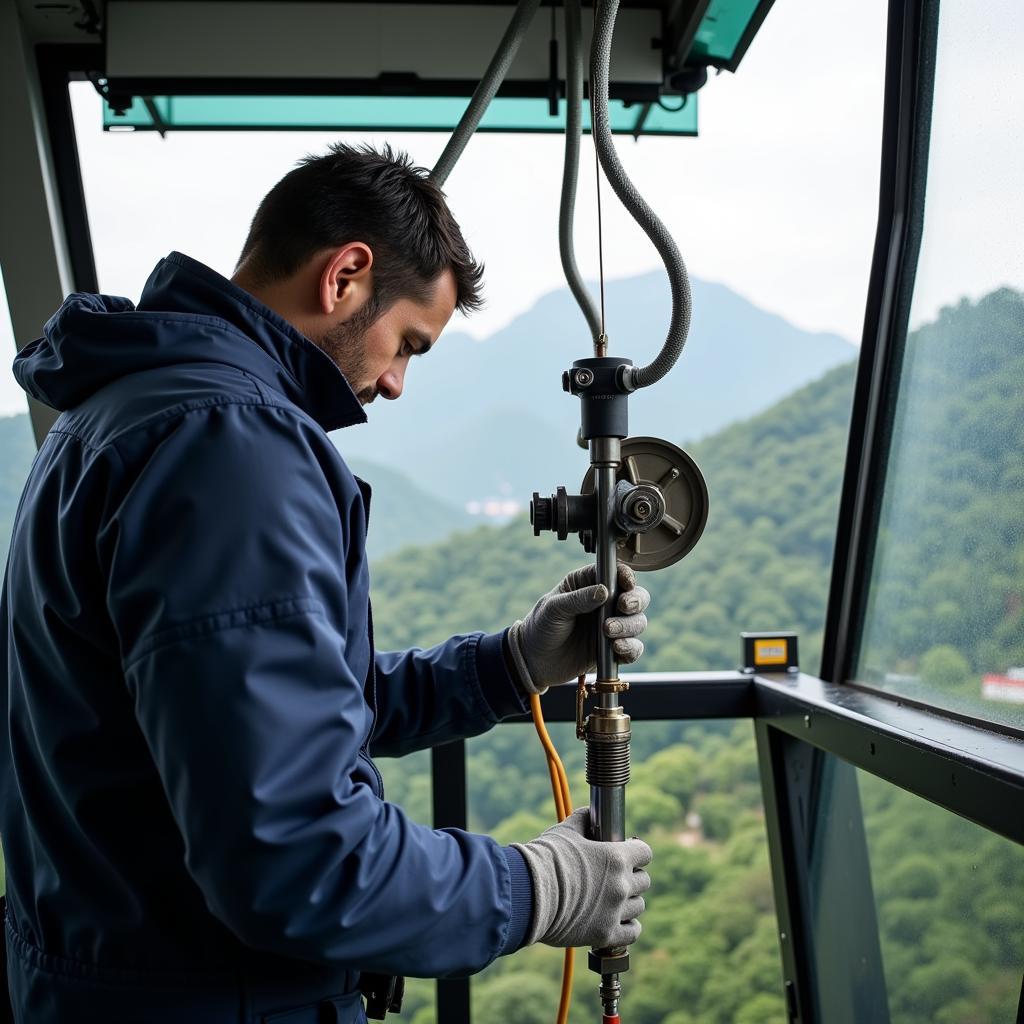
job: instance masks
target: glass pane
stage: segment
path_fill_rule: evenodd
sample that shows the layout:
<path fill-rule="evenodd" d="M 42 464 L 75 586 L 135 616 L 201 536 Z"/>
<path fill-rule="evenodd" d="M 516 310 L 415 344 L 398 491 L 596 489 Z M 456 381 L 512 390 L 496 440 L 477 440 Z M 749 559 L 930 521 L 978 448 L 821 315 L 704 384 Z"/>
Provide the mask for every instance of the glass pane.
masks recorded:
<path fill-rule="evenodd" d="M 885 1021 L 889 1024 L 1013 1024 L 1016 1017 L 1024 958 L 1024 905 L 1012 896 L 1024 887 L 1024 848 L 830 755 L 807 750 L 815 762 L 802 796 L 811 824 L 808 882 L 818 1017 L 833 1024 Z"/>
<path fill-rule="evenodd" d="M 749 23 L 761 4 L 761 0 L 712 0 L 698 29 L 694 42 L 692 54 L 712 62 L 729 63 Z M 690 63 L 696 63 L 691 56 Z"/>
<path fill-rule="evenodd" d="M 12 527 L 22 488 L 35 452 L 35 443 L 26 409 L 26 397 L 11 373 L 10 366 L 16 347 L 10 316 L 6 289 L 0 272 L 0 348 L 3 352 L 4 372 L 0 380 L 0 506 L 0 564 L 6 563 Z M 5 892 L 5 870 L 2 849 L 0 849 L 0 896 Z"/>
<path fill-rule="evenodd" d="M 857 771 L 892 1024 L 1012 1024 L 1016 1021 L 1024 957 L 1024 904 L 1014 895 L 1024 891 L 1024 850 L 1017 845 L 871 775 Z"/>
<path fill-rule="evenodd" d="M 375 131 L 450 131 L 458 122 L 468 104 L 466 97 L 293 96 L 162 96 L 145 101 L 137 97 L 121 115 L 104 103 L 103 122 L 105 129 L 124 130 L 160 127 L 170 129 L 325 129 Z M 551 116 L 547 99 L 497 98 L 491 102 L 478 130 L 502 132 L 563 132 L 566 104 L 561 100 L 557 116 Z M 671 109 L 655 105 L 610 102 L 610 121 L 614 132 L 633 133 L 645 105 L 641 134 L 693 135 L 697 133 L 697 96 L 692 96 L 682 108 Z M 584 103 L 584 130 L 589 131 L 589 106 Z"/>
<path fill-rule="evenodd" d="M 911 314 L 913 330 L 907 343 L 864 633 L 855 678 L 924 701 L 1004 723 L 1024 726 L 1024 365 L 1024 252 L 1019 229 L 1024 209 L 1019 183 L 1024 177 L 1024 76 L 1017 57 L 1024 42 L 1024 6 L 1002 2 L 983 5 L 945 5 L 941 7 L 935 99 L 922 252 Z"/>
<path fill-rule="evenodd" d="M 623 981 L 622 1018 L 638 1024 L 783 1024 L 785 1018 L 777 935 L 755 749 L 751 723 L 638 722 L 633 725 L 633 773 L 627 792 L 627 832 L 640 835 L 653 846 L 652 888 L 640 938 Z M 470 827 L 487 832 L 503 843 L 528 841 L 555 821 L 553 804 L 543 751 L 530 725 L 507 725 L 468 743 Z M 516 1020 L 524 1024 L 551 1024 L 558 1003 L 562 958 L 558 950 L 539 945 L 497 961 L 471 983 L 474 1021 Z M 590 798 L 583 774 L 584 747 L 568 723 L 548 727 L 568 772 L 575 806 L 585 806 Z M 600 1015 L 597 977 L 587 969 L 586 950 L 577 952 L 571 1024 L 585 1024 Z"/>
<path fill-rule="evenodd" d="M 15 380 L 10 368 L 15 352 L 15 341 L 3 278 L 0 273 L 0 348 L 3 352 L 3 373 L 0 381 L 0 495 L 0 564 L 5 564 L 14 518 L 26 477 L 36 450 L 31 426 L 27 412 L 27 400 L 25 394 Z"/>

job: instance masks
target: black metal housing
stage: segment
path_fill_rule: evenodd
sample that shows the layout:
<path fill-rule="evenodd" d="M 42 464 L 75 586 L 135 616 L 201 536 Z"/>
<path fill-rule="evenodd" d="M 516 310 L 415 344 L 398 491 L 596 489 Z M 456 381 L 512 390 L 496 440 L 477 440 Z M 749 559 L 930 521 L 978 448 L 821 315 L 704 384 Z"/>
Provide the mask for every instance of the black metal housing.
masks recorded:
<path fill-rule="evenodd" d="M 600 437 L 623 439 L 628 435 L 628 394 L 622 386 L 621 368 L 634 365 L 630 360 L 616 357 L 592 357 L 574 361 L 572 369 L 563 373 L 563 389 L 581 399 L 581 437 L 587 441 Z"/>

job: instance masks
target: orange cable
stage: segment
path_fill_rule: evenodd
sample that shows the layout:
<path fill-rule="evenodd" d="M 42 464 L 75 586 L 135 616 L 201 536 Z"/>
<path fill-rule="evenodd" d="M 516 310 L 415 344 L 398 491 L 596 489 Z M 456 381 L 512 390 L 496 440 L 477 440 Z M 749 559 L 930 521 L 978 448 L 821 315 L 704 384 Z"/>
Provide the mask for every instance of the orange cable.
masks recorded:
<path fill-rule="evenodd" d="M 539 695 L 532 694 L 530 698 L 531 711 L 536 730 L 545 752 L 551 783 L 556 812 L 559 821 L 564 820 L 573 810 L 570 789 L 564 766 L 551 739 L 544 722 Z M 567 948 L 564 954 L 562 982 L 557 1020 L 557 1024 L 567 1024 L 571 1001 L 574 966 L 574 949 Z"/>

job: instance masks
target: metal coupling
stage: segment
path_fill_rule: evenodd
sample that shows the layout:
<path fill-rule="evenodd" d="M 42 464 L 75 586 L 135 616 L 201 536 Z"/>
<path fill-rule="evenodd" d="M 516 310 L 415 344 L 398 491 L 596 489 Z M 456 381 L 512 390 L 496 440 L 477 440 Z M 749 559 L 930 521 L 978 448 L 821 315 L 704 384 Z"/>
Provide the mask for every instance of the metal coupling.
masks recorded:
<path fill-rule="evenodd" d="M 620 706 L 609 708 L 593 708 L 585 725 L 586 751 L 586 780 L 591 786 L 614 787 L 627 785 L 630 777 L 630 740 L 631 736 L 630 717 Z"/>

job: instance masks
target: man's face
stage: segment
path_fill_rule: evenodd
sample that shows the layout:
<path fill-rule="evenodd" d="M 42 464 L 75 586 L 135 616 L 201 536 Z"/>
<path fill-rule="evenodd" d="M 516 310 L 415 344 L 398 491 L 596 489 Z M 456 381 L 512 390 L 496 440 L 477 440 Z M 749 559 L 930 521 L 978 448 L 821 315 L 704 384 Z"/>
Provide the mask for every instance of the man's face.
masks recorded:
<path fill-rule="evenodd" d="M 454 313 L 457 295 L 456 284 L 452 270 L 445 270 L 432 287 L 432 291 L 423 303 L 407 298 L 399 299 L 375 319 L 363 314 L 366 304 L 348 320 L 333 326 L 316 341 L 341 369 L 361 404 L 370 404 L 378 395 L 394 401 L 402 394 L 405 376 L 410 359 L 429 350 L 439 337 Z"/>

